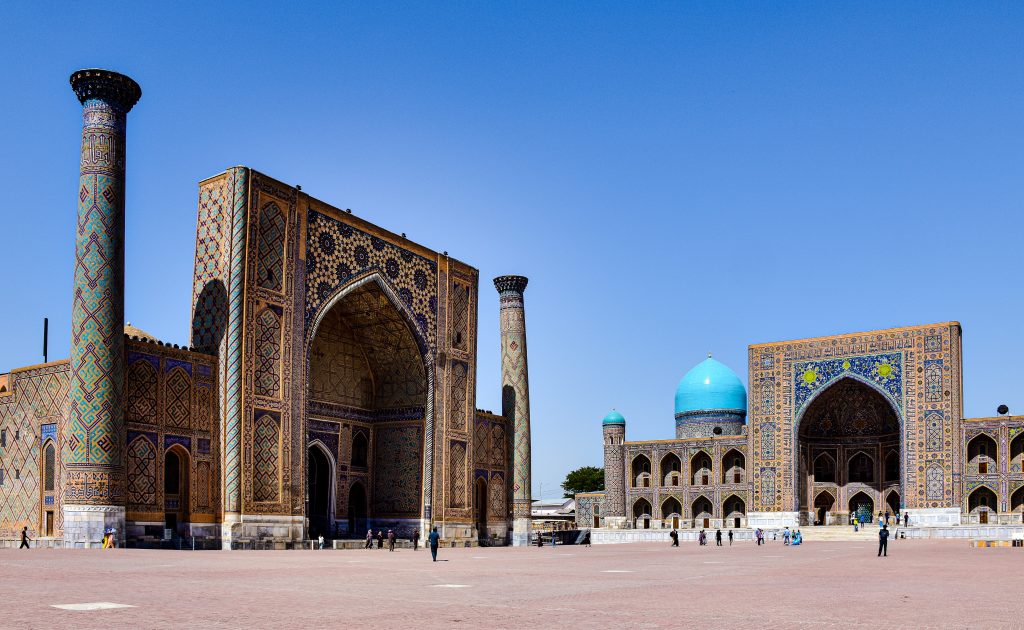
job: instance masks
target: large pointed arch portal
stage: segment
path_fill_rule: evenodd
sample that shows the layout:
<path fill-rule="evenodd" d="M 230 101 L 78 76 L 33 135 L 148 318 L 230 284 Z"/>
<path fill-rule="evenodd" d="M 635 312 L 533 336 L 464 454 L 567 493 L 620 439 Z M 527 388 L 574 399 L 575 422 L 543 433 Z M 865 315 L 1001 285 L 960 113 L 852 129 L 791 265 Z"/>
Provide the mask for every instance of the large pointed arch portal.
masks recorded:
<path fill-rule="evenodd" d="M 431 426 L 431 365 L 421 336 L 416 334 L 414 321 L 393 288 L 377 274 L 371 274 L 346 286 L 327 302 L 314 321 L 309 341 L 306 443 L 321 442 L 337 463 L 337 474 L 330 477 L 331 491 L 320 493 L 335 502 L 328 514 L 342 514 L 351 511 L 347 489 L 356 487 L 365 493 L 365 511 L 356 518 L 331 519 L 335 536 L 363 537 L 366 531 L 350 531 L 356 519 L 360 528 L 394 529 L 400 537 L 411 536 L 414 529 L 421 529 L 425 514 L 424 495 L 429 493 L 430 461 L 424 455 L 424 439 Z M 321 526 L 325 521 L 322 513 L 306 515 Z"/>
<path fill-rule="evenodd" d="M 884 393 L 859 378 L 844 377 L 827 386 L 806 406 L 797 426 L 798 459 L 797 492 L 800 513 L 810 524 L 837 525 L 849 523 L 851 500 L 857 496 L 857 506 L 870 504 L 874 509 L 895 511 L 885 500 L 893 501 L 904 495 L 901 485 L 901 423 L 898 409 Z M 826 502 L 818 500 L 826 495 L 835 498 Z"/>

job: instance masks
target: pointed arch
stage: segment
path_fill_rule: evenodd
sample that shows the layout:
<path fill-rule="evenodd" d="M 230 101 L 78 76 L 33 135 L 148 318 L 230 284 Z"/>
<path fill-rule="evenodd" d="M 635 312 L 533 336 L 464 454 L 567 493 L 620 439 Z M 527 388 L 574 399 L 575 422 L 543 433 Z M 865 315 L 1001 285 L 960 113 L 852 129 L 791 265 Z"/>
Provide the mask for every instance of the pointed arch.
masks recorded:
<path fill-rule="evenodd" d="M 968 497 L 968 511 L 973 514 L 983 511 L 994 513 L 998 511 L 998 500 L 996 492 L 986 485 L 982 484 L 973 490 Z"/>
<path fill-rule="evenodd" d="M 636 528 L 643 529 L 648 529 L 650 526 L 650 521 L 653 510 L 649 501 L 642 497 L 635 500 L 632 507 L 633 520 Z"/>
<path fill-rule="evenodd" d="M 969 440 L 967 444 L 968 472 L 975 474 L 993 474 L 998 472 L 997 441 L 987 433 L 981 432 Z"/>
<path fill-rule="evenodd" d="M 693 522 L 693 527 L 708 527 L 710 519 L 714 518 L 714 505 L 710 499 L 702 494 L 696 497 L 691 503 L 691 515 Z"/>
<path fill-rule="evenodd" d="M 661 507 L 662 519 L 665 520 L 675 517 L 681 517 L 683 512 L 682 506 L 679 500 L 673 496 L 668 496 L 662 503 Z"/>
<path fill-rule="evenodd" d="M 814 458 L 813 467 L 814 482 L 818 483 L 836 483 L 836 461 L 830 452 L 821 452 Z"/>
<path fill-rule="evenodd" d="M 632 474 L 631 478 L 633 487 L 650 487 L 651 469 L 651 460 L 644 454 L 637 454 L 631 461 L 631 468 Z"/>
<path fill-rule="evenodd" d="M 694 453 L 690 459 L 690 481 L 692 485 L 703 486 L 710 485 L 713 478 L 713 468 L 712 459 L 709 453 L 702 449 Z"/>
<path fill-rule="evenodd" d="M 722 482 L 726 484 L 737 484 L 745 482 L 745 455 L 737 448 L 731 448 L 723 455 L 721 468 L 722 472 Z"/>
<path fill-rule="evenodd" d="M 865 450 L 857 450 L 847 458 L 847 466 L 848 480 L 857 483 L 873 483 L 875 480 L 875 461 L 873 456 Z"/>
<path fill-rule="evenodd" d="M 660 473 L 661 481 L 663 486 L 679 486 L 682 474 L 681 461 L 679 457 L 673 452 L 668 452 L 662 458 L 660 464 Z"/>

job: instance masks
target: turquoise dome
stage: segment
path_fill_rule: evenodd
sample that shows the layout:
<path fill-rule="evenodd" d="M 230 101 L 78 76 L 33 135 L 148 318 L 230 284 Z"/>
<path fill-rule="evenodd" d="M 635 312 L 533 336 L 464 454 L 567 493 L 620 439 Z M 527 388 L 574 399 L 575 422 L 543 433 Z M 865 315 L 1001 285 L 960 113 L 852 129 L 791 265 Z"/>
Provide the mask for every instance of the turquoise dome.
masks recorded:
<path fill-rule="evenodd" d="M 747 410 L 747 397 L 744 385 L 732 370 L 710 356 L 690 370 L 680 381 L 675 394 L 675 414 L 680 414 L 698 411 L 717 410 Z"/>
<path fill-rule="evenodd" d="M 625 425 L 626 423 L 625 418 L 617 411 L 613 410 L 603 418 L 602 425 Z"/>

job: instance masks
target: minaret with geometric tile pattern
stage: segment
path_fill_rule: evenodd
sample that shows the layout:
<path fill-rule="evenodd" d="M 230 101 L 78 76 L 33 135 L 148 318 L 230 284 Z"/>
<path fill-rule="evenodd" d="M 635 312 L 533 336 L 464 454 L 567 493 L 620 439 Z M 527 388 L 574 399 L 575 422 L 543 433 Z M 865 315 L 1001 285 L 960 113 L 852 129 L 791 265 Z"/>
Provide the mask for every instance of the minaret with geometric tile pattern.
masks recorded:
<path fill-rule="evenodd" d="M 65 545 L 90 546 L 101 540 L 105 529 L 116 528 L 118 538 L 123 541 L 125 530 L 125 475 L 123 455 L 125 432 L 123 411 L 124 311 L 124 250 L 125 130 L 127 114 L 142 95 L 139 85 L 129 77 L 108 70 L 88 69 L 75 72 L 69 81 L 83 107 L 83 121 L 78 198 L 70 371 L 70 413 L 67 442 L 63 455 L 67 475 L 63 499 Z"/>
<path fill-rule="evenodd" d="M 499 293 L 500 303 L 502 411 L 508 425 L 512 430 L 512 508 L 513 523 L 512 546 L 528 546 L 531 532 L 531 458 L 529 392 L 524 302 L 524 292 L 529 279 L 522 276 L 502 276 L 494 279 L 494 284 Z"/>

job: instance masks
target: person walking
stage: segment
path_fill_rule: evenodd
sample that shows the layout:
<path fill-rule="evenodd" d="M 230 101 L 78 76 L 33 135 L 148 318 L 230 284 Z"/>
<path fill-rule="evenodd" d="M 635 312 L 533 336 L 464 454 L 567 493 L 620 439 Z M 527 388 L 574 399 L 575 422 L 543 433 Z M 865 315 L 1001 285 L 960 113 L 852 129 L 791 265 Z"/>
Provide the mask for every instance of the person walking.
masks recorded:
<path fill-rule="evenodd" d="M 764 544 L 764 534 L 762 528 L 756 528 L 755 533 L 756 543 L 758 547 Z"/>
<path fill-rule="evenodd" d="M 887 541 L 889 536 L 889 532 L 887 526 L 883 526 L 879 531 L 879 544 L 878 557 L 887 556 Z"/>
<path fill-rule="evenodd" d="M 722 533 L 720 529 L 716 529 L 715 539 L 716 541 L 716 546 L 722 546 Z"/>
<path fill-rule="evenodd" d="M 679 534 L 674 528 L 670 533 L 670 537 L 672 541 L 670 546 L 675 547 L 679 547 Z"/>
<path fill-rule="evenodd" d="M 19 549 L 25 548 L 26 549 L 30 548 L 29 543 L 31 539 L 29 538 L 27 526 L 24 526 L 21 535 L 21 543 Z"/>
<path fill-rule="evenodd" d="M 787 525 L 783 532 L 783 540 L 784 546 L 790 545 L 790 541 L 791 533 Z"/>
<path fill-rule="evenodd" d="M 420 537 L 420 533 L 418 528 L 414 530 L 412 538 L 413 545 L 414 551 L 418 549 L 418 544 Z"/>
<path fill-rule="evenodd" d="M 551 536 L 551 547 L 553 548 L 556 546 L 557 542 L 557 534 L 553 529 Z"/>
<path fill-rule="evenodd" d="M 366 536 L 365 542 L 364 549 L 372 549 L 373 545 L 373 535 L 372 530 L 368 530 Z"/>
<path fill-rule="evenodd" d="M 376 537 L 377 543 L 377 549 L 383 549 L 383 543 L 384 539 L 383 532 L 382 530 L 378 530 Z"/>
<path fill-rule="evenodd" d="M 729 546 L 732 546 L 733 542 L 734 535 L 732 529 L 728 530 L 728 534 Z"/>
<path fill-rule="evenodd" d="M 888 526 L 890 519 L 890 513 L 887 509 L 884 513 L 884 524 Z"/>
<path fill-rule="evenodd" d="M 429 535 L 428 540 L 430 548 L 433 562 L 436 562 L 437 558 L 437 552 L 439 544 L 440 537 L 437 531 L 437 527 L 435 525 Z"/>
<path fill-rule="evenodd" d="M 908 527 L 909 517 L 909 513 L 905 512 L 904 512 L 903 516 L 904 520 L 904 527 Z"/>
<path fill-rule="evenodd" d="M 699 534 L 699 546 L 705 546 L 707 543 L 707 538 L 705 530 L 702 529 Z"/>
<path fill-rule="evenodd" d="M 318 540 L 319 550 L 323 550 L 324 546 L 324 537 L 321 533 L 318 537 Z"/>
<path fill-rule="evenodd" d="M 389 529 L 387 536 L 389 552 L 394 552 L 395 542 L 396 537 L 393 530 Z"/>

